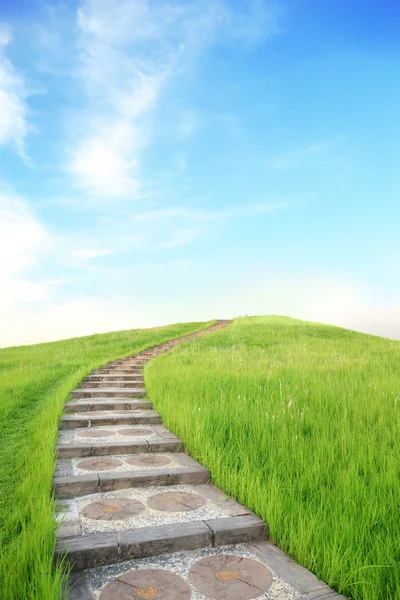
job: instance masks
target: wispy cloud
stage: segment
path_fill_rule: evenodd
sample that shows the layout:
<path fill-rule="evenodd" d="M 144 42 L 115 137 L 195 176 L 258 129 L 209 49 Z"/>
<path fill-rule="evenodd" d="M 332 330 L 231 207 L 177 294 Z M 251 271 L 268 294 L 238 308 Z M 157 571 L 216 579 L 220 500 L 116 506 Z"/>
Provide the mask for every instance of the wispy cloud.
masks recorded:
<path fill-rule="evenodd" d="M 282 171 L 294 168 L 310 168 L 322 166 L 337 165 L 343 161 L 339 153 L 339 149 L 341 138 L 334 138 L 334 139 L 316 142 L 304 147 L 272 157 L 267 159 L 267 166 L 272 169 Z"/>
<path fill-rule="evenodd" d="M 26 86 L 22 77 L 17 71 L 12 63 L 6 56 L 6 49 L 12 41 L 12 33 L 10 29 L 0 24 L 0 144 L 13 144 L 21 155 L 24 155 L 24 143 L 28 128 L 27 123 L 27 106 L 25 101 L 27 94 Z"/>
<path fill-rule="evenodd" d="M 74 70 L 74 79 L 82 95 L 83 110 L 70 116 L 69 125 L 73 132 L 67 154 L 67 170 L 76 186 L 99 197 L 120 198 L 133 198 L 142 192 L 140 155 L 155 133 L 152 117 L 161 104 L 161 99 L 173 81 L 178 81 L 209 44 L 230 36 L 256 40 L 277 32 L 277 5 L 257 0 L 249 3 L 247 9 L 234 10 L 228 2 L 207 0 L 173 3 L 144 0 L 116 0 L 112 3 L 101 0 L 84 0 L 78 12 L 76 52 L 78 60 Z M 188 108 L 180 128 L 180 136 L 193 136 L 196 126 L 195 112 Z"/>
<path fill-rule="evenodd" d="M 172 207 L 137 213 L 132 217 L 133 221 L 146 221 L 155 222 L 159 220 L 172 219 L 183 219 L 195 221 L 213 221 L 221 219 L 232 219 L 236 218 L 270 213 L 287 208 L 289 204 L 282 203 L 238 205 L 229 206 L 219 209 L 213 210 L 195 209 L 183 207 Z"/>

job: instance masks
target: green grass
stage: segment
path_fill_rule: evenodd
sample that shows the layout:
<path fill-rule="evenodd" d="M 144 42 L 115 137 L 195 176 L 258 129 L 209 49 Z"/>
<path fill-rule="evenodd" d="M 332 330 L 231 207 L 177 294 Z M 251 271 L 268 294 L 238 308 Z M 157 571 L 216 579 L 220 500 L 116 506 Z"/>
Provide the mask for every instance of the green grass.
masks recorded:
<path fill-rule="evenodd" d="M 60 598 L 64 575 L 61 569 L 53 570 L 52 559 L 55 541 L 54 530 L 54 501 L 51 494 L 51 485 L 55 459 L 54 451 L 60 417 L 69 392 L 93 369 L 112 360 L 132 354 L 152 345 L 202 329 L 209 324 L 191 323 L 144 330 L 124 331 L 30 346 L 16 347 L 0 350 L 0 600 L 54 600 Z"/>
<path fill-rule="evenodd" d="M 157 410 L 161 413 L 167 426 L 181 437 L 192 455 L 210 468 L 214 482 L 254 511 L 268 523 L 271 537 L 281 548 L 339 592 L 355 600 L 393 600 L 400 597 L 400 535 L 399 518 L 400 484 L 400 342 L 362 334 L 339 328 L 280 317 L 239 318 L 227 329 L 186 343 L 170 353 L 156 359 L 146 368 L 146 385 Z"/>

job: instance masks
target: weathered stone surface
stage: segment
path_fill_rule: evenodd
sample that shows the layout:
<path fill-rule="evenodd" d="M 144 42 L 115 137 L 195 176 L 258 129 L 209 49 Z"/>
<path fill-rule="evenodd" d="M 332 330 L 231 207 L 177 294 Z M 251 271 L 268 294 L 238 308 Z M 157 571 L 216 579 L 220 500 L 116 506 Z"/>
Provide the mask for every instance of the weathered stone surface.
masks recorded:
<path fill-rule="evenodd" d="M 65 405 L 65 408 L 70 412 L 88 412 L 100 410 L 115 410 L 119 411 L 124 410 L 152 410 L 152 403 L 149 401 L 139 400 L 130 402 L 125 400 L 117 400 L 109 399 L 99 400 L 95 399 L 92 401 L 86 401 L 70 402 Z"/>
<path fill-rule="evenodd" d="M 98 416 L 91 412 L 86 413 L 88 414 L 65 415 L 62 419 L 62 425 L 64 429 L 71 429 L 100 426 L 118 425 L 153 424 L 159 424 L 162 420 L 155 411 L 147 411 L 141 412 L 137 411 L 125 411 L 126 415 L 122 412 L 119 414 L 107 414 L 106 410 L 104 416 Z"/>
<path fill-rule="evenodd" d="M 271 586 L 273 577 L 269 569 L 255 560 L 235 555 L 208 556 L 198 561 L 191 569 L 189 575 L 190 583 L 202 594 L 215 600 L 250 600 L 266 593 Z"/>
<path fill-rule="evenodd" d="M 79 573 L 72 573 L 69 578 L 69 583 L 68 600 L 94 600 L 94 596 L 90 588 L 84 575 Z M 67 600 L 67 598 L 64 599 Z"/>
<path fill-rule="evenodd" d="M 158 468 L 166 466 L 171 463 L 171 458 L 157 455 L 154 456 L 150 454 L 149 455 L 133 457 L 126 460 L 127 463 L 137 467 L 151 467 Z"/>
<path fill-rule="evenodd" d="M 153 431 L 148 429 L 141 429 L 127 428 L 125 429 L 119 429 L 118 432 L 121 435 L 133 436 L 131 435 L 139 436 L 153 435 Z"/>
<path fill-rule="evenodd" d="M 201 507 L 205 504 L 205 498 L 198 494 L 185 492 L 178 492 L 174 491 L 172 492 L 162 492 L 150 497 L 147 502 L 149 507 L 155 510 L 165 512 L 186 512 L 195 510 Z"/>
<path fill-rule="evenodd" d="M 123 464 L 120 460 L 112 458 L 106 458 L 100 457 L 98 458 L 93 458 L 81 461 L 77 465 L 80 469 L 88 471 L 94 471 L 99 472 L 107 470 L 114 469 L 123 465 Z"/>
<path fill-rule="evenodd" d="M 331 590 L 327 585 L 322 582 L 313 574 L 302 566 L 295 562 L 275 545 L 268 541 L 261 543 L 252 545 L 251 549 L 259 555 L 260 559 L 267 562 L 276 574 L 298 589 L 303 594 L 307 594 L 301 599 L 308 600 L 345 600 L 344 597 Z"/>
<path fill-rule="evenodd" d="M 73 570 L 78 571 L 110 563 L 118 562 L 119 558 L 119 551 L 116 533 L 99 533 L 90 535 L 70 538 L 65 538 L 57 541 L 56 545 L 55 556 L 59 559 L 65 556 L 65 562 L 71 566 Z"/>
<path fill-rule="evenodd" d="M 208 547 L 212 545 L 212 534 L 210 529 L 201 521 L 189 523 L 181 523 L 150 528 L 143 528 L 118 532 L 118 536 L 120 551 L 120 560 L 125 560 L 179 551 L 186 550 L 191 550 L 204 547 Z"/>
<path fill-rule="evenodd" d="M 248 543 L 266 540 L 268 536 L 266 524 L 254 514 L 248 515 L 208 520 L 204 522 L 209 526 L 213 533 L 214 546 L 218 546 L 241 543 Z"/>
<path fill-rule="evenodd" d="M 115 435 L 116 435 L 116 431 L 108 430 L 103 430 L 89 429 L 86 431 L 80 432 L 77 434 L 79 437 L 90 438 L 96 439 L 97 438 L 111 437 Z"/>
<path fill-rule="evenodd" d="M 75 523 L 71 522 L 72 523 L 66 523 L 61 525 L 58 529 L 56 534 L 56 538 L 58 539 L 70 537 L 79 536 L 81 533 L 81 526 L 79 523 Z"/>
<path fill-rule="evenodd" d="M 133 570 L 120 576 L 116 579 L 106 585 L 100 596 L 100 600 L 127 600 L 127 598 L 136 598 L 139 600 L 189 600 L 191 596 L 191 589 L 188 583 L 182 578 L 177 575 L 165 570 L 142 569 L 140 570 Z"/>
<path fill-rule="evenodd" d="M 129 443 L 119 443 L 79 444 L 63 444 L 58 446 L 57 453 L 60 458 L 71 458 L 91 456 L 100 456 L 118 454 L 140 454 L 150 452 L 159 453 L 166 452 L 170 453 L 181 452 L 183 448 L 182 442 L 173 440 L 157 441 L 148 440 L 150 441 L 140 441 Z"/>
<path fill-rule="evenodd" d="M 144 511 L 145 507 L 142 503 L 134 499 L 124 498 L 104 498 L 103 499 L 89 504 L 84 507 L 82 511 L 83 516 L 90 519 L 108 521 L 121 520 L 128 519 L 139 514 Z"/>
<path fill-rule="evenodd" d="M 115 398 L 120 397 L 135 398 L 133 397 L 139 398 L 145 396 L 145 390 L 142 388 L 118 388 L 120 387 L 113 388 L 108 387 L 104 388 L 101 388 L 101 396 Z M 84 389 L 80 388 L 75 390 L 70 393 L 71 398 L 86 398 L 95 397 L 100 394 L 99 388 L 93 387 Z"/>
<path fill-rule="evenodd" d="M 235 500 L 225 494 L 213 485 L 209 484 L 198 486 L 198 491 L 210 500 L 219 506 L 223 507 L 227 515 L 234 517 L 249 514 L 253 514 L 250 510 L 240 504 Z"/>
<path fill-rule="evenodd" d="M 71 498 L 97 492 L 99 491 L 99 479 L 98 475 L 92 474 L 85 475 L 60 477 L 55 477 L 53 481 L 54 483 L 54 492 L 57 497 L 62 498 Z"/>
<path fill-rule="evenodd" d="M 57 461 L 57 463 L 54 475 L 56 477 L 60 477 L 71 476 L 73 472 L 72 463 L 73 462 L 69 459 L 61 459 Z"/>
<path fill-rule="evenodd" d="M 125 380 L 119 380 L 115 381 L 111 380 L 94 380 L 90 379 L 89 381 L 84 381 L 80 383 L 80 388 L 85 389 L 98 388 L 100 392 L 102 388 L 139 388 L 143 389 L 143 380 L 131 380 L 133 379 Z"/>

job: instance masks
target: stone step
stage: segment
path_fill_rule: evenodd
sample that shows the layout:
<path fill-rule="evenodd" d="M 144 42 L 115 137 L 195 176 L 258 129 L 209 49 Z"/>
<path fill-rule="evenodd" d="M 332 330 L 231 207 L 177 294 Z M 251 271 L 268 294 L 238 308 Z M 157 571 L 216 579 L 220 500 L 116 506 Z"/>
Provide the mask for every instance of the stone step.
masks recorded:
<path fill-rule="evenodd" d="M 128 473 L 126 474 L 151 471 L 155 469 L 159 471 L 162 467 L 167 471 L 173 469 L 190 467 L 204 470 L 203 466 L 183 452 L 158 453 L 144 452 L 146 453 L 126 454 L 108 454 L 107 456 L 95 457 L 88 457 L 58 458 L 54 478 L 63 477 L 78 476 L 96 473 L 99 475 L 121 473 Z"/>
<path fill-rule="evenodd" d="M 193 465 L 183 465 L 167 469 L 163 468 L 155 469 L 144 469 L 132 471 L 86 473 L 81 475 L 62 475 L 54 477 L 53 486 L 55 495 L 60 498 L 73 498 L 89 494 L 104 493 L 117 490 L 131 488 L 138 488 L 154 486 L 168 486 L 186 484 L 191 485 L 208 483 L 210 476 L 208 469 L 193 461 Z M 117 460 L 116 455 L 108 457 Z M 64 472 L 69 469 L 63 466 Z"/>
<path fill-rule="evenodd" d="M 175 436 L 168 439 L 142 440 L 134 442 L 98 443 L 93 442 L 89 443 L 82 443 L 76 442 L 65 444 L 59 444 L 57 448 L 57 455 L 61 458 L 79 458 L 99 456 L 124 455 L 132 455 L 148 453 L 166 453 L 184 452 L 184 447 L 181 441 Z"/>
<path fill-rule="evenodd" d="M 150 401 L 140 400 L 134 401 L 106 399 L 93 399 L 93 401 L 87 402 L 89 401 L 82 400 L 75 402 L 68 402 L 65 406 L 66 412 L 79 412 L 105 410 L 115 410 L 119 411 L 132 410 L 146 410 L 152 409 L 152 404 Z"/>
<path fill-rule="evenodd" d="M 79 386 L 80 389 L 105 388 L 137 388 L 144 389 L 144 384 L 143 379 L 139 380 L 134 379 L 126 380 L 116 380 L 118 381 L 110 380 L 100 380 L 96 380 L 82 381 Z"/>
<path fill-rule="evenodd" d="M 89 398 L 98 396 L 118 398 L 119 397 L 132 398 L 136 397 L 137 398 L 144 397 L 146 394 L 146 390 L 143 388 L 123 388 L 119 387 L 117 388 L 109 387 L 105 388 L 101 388 L 101 392 L 97 387 L 93 387 L 89 388 L 80 388 L 73 390 L 70 394 L 70 398 Z"/>
<path fill-rule="evenodd" d="M 134 358 L 129 360 L 123 360 L 111 362 L 106 365 L 107 367 L 128 366 L 139 366 L 148 361 L 152 357 L 146 357 L 138 356 Z"/>
<path fill-rule="evenodd" d="M 90 375 L 86 377 L 84 381 L 93 381 L 91 382 L 100 381 L 108 381 L 112 382 L 123 381 L 129 381 L 142 382 L 143 384 L 144 379 L 143 375 L 127 373 L 128 374 L 118 374 L 112 373 L 110 374 L 102 374 Z"/>
<path fill-rule="evenodd" d="M 258 598 L 273 598 L 281 600 L 345 600 L 344 596 L 337 594 L 310 572 L 292 560 L 268 540 L 251 544 L 240 544 L 232 557 L 232 547 L 207 548 L 143 558 L 113 565 L 71 573 L 69 580 L 69 600 L 94 600 L 100 598 L 103 591 L 110 598 L 123 597 L 123 591 L 136 583 L 140 585 L 138 597 L 159 599 L 158 588 L 167 583 L 170 596 L 175 600 L 179 598 L 226 598 L 240 600 L 244 598 L 254 597 L 259 588 Z M 222 565 L 226 575 L 236 575 L 238 566 L 242 575 L 240 579 L 226 577 L 220 578 Z M 199 566 L 203 574 L 199 580 Z M 182 596 L 186 589 L 186 595 Z"/>
<path fill-rule="evenodd" d="M 137 558 L 141 558 L 163 554 L 242 543 L 254 543 L 267 540 L 267 529 L 265 523 L 254 515 L 249 514 L 241 516 L 211 519 L 188 522 L 182 522 L 152 527 L 147 527 L 67 537 L 57 540 L 55 553 L 56 559 L 63 559 L 75 572 L 103 565 L 113 564 Z"/>
<path fill-rule="evenodd" d="M 143 373 L 142 367 L 133 367 L 135 368 L 128 367 L 124 367 L 103 367 L 96 370 L 92 371 L 92 375 L 103 374 L 125 374 L 130 375 L 134 377 L 139 376 Z"/>
<path fill-rule="evenodd" d="M 61 421 L 62 427 L 65 429 L 86 428 L 98 426 L 111 425 L 157 424 L 161 423 L 161 417 L 154 411 L 145 411 L 141 412 L 132 410 L 134 411 L 99 411 L 105 414 L 93 414 L 95 411 L 90 412 L 76 413 L 69 415 L 64 415 Z"/>

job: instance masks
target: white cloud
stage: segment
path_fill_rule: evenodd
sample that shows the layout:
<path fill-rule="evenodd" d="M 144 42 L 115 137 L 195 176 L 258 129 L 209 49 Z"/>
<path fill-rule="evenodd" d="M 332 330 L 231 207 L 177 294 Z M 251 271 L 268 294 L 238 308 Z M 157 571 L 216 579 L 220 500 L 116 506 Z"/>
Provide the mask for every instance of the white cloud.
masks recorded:
<path fill-rule="evenodd" d="M 27 106 L 25 100 L 27 94 L 24 82 L 22 78 L 17 72 L 11 61 L 7 59 L 5 52 L 6 48 L 12 41 L 12 35 L 10 30 L 0 25 L 0 144 L 11 144 L 15 145 L 19 153 L 24 155 L 24 143 L 27 132 Z"/>
<path fill-rule="evenodd" d="M 79 59 L 74 71 L 74 79 L 83 94 L 84 112 L 70 117 L 68 124 L 74 131 L 68 152 L 67 169 L 75 185 L 101 198 L 136 198 L 141 188 L 141 152 L 154 135 L 152 118 L 156 109 L 162 109 L 161 99 L 172 82 L 182 77 L 210 43 L 220 43 L 231 36 L 257 40 L 277 32 L 278 12 L 274 3 L 255 0 L 244 9 L 234 10 L 227 1 L 200 0 L 172 3 L 150 0 L 115 0 L 111 2 L 103 0 L 83 0 L 77 15 L 77 43 L 73 53 Z M 195 110 L 187 109 L 177 132 L 184 137 L 193 136 L 197 127 Z"/>
<path fill-rule="evenodd" d="M 2 291 L 0 298 L 1 307 L 10 306 L 18 302 L 35 302 L 40 301 L 46 297 L 49 288 L 48 283 L 28 280 L 25 275 L 26 271 L 37 266 L 50 247 L 50 237 L 46 229 L 31 213 L 24 202 L 13 194 L 0 189 L 0 254 L 2 258 L 0 265 L 0 287 Z"/>
<path fill-rule="evenodd" d="M 114 254 L 115 250 L 104 248 L 105 249 L 97 248 L 85 248 L 72 251 L 71 256 L 75 258 L 82 259 L 92 259 L 106 256 Z"/>

